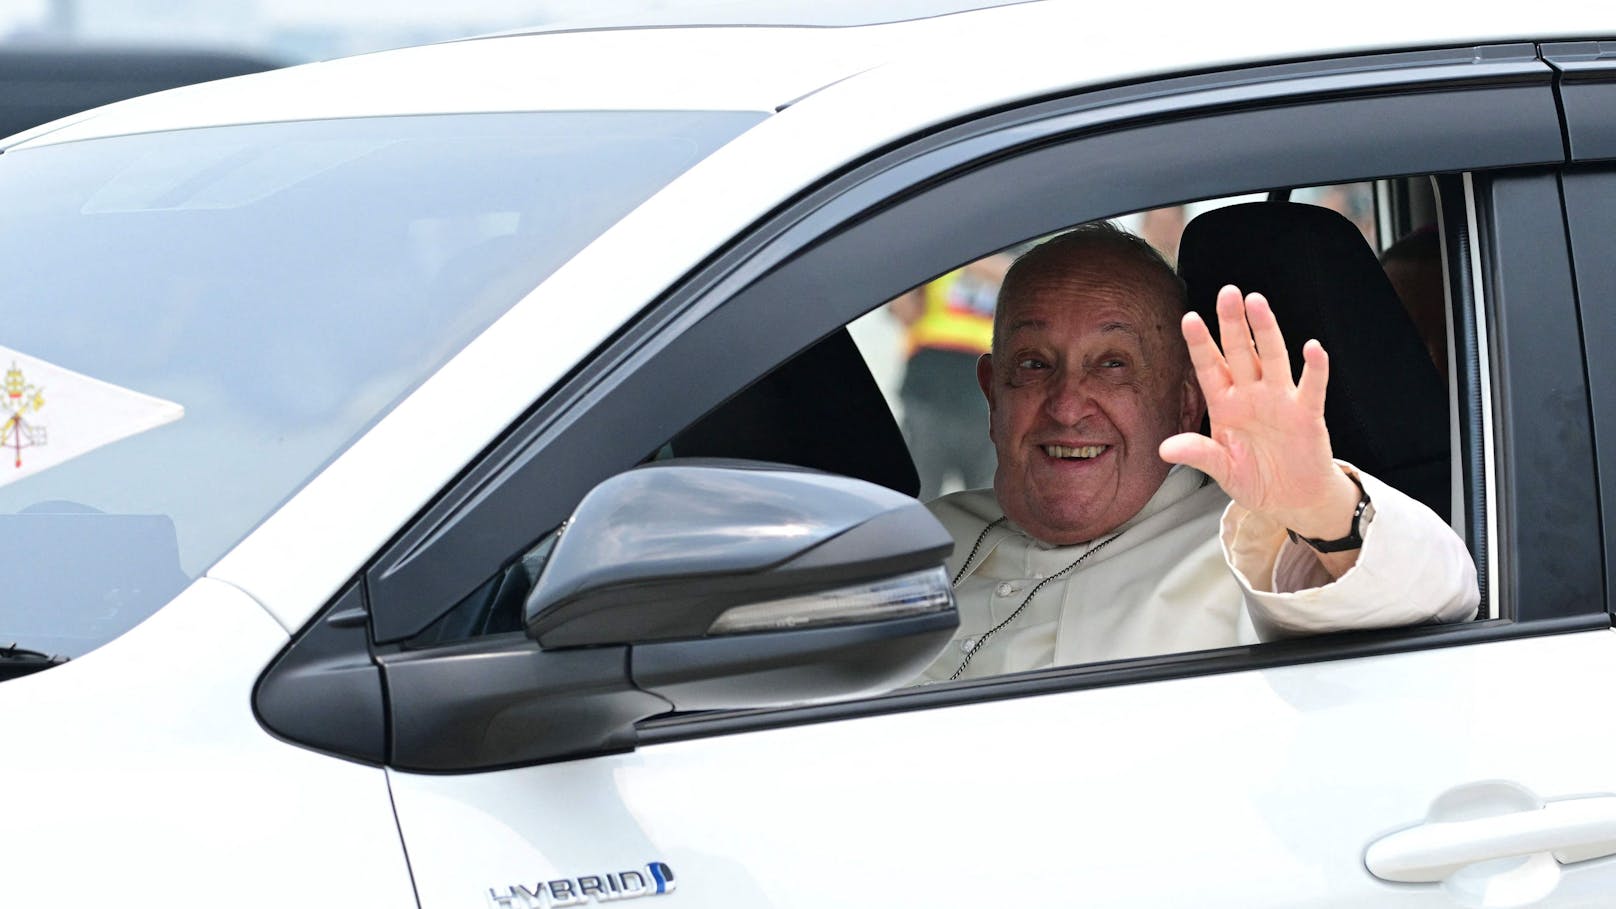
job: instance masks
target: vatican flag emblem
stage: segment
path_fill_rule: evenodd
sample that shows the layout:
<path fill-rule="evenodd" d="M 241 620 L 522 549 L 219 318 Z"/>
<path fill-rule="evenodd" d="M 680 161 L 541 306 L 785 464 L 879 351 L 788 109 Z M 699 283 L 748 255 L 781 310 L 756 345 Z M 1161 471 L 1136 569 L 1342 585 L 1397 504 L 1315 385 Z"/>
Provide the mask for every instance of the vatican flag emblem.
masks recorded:
<path fill-rule="evenodd" d="M 13 482 L 103 446 L 181 418 L 185 412 L 181 405 L 95 379 L 0 345 L 0 367 L 5 367 L 0 386 L 0 483 Z"/>

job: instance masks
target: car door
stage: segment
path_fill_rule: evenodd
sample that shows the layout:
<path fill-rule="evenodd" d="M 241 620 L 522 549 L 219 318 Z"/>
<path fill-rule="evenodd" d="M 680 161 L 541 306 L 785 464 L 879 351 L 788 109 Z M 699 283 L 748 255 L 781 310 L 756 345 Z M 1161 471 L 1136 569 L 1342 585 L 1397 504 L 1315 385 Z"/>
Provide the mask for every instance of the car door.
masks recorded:
<path fill-rule="evenodd" d="M 848 170 L 670 293 L 544 402 L 394 542 L 334 612 L 383 666 L 383 676 L 466 653 L 463 645 L 421 636 L 559 524 L 587 489 L 655 452 L 757 379 L 870 308 L 973 257 L 1089 219 L 1236 192 L 1407 174 L 1437 174 L 1452 307 L 1456 520 L 1475 554 L 1485 597 L 1479 621 L 1052 669 L 806 707 L 657 716 L 590 756 L 489 762 L 475 741 L 445 741 L 430 765 L 400 752 L 398 730 L 419 719 L 406 686 L 390 688 L 389 781 L 422 907 L 531 907 L 654 896 L 702 906 L 919 905 L 1594 905 L 1616 886 L 1616 844 L 1607 843 L 1616 779 L 1604 758 L 1616 736 L 1597 716 L 1616 667 L 1606 605 L 1592 423 L 1557 171 L 1564 155 L 1550 69 L 1531 44 L 1333 60 L 1188 77 L 1074 95 L 963 123 Z"/>

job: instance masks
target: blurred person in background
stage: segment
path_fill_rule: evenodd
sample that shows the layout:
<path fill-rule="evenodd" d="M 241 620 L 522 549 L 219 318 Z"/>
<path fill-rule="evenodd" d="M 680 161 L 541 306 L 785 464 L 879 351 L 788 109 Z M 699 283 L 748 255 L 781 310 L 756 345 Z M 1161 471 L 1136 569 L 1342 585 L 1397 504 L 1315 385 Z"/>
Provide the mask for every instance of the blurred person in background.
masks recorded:
<path fill-rule="evenodd" d="M 1185 205 L 1174 205 L 1145 211 L 1139 217 L 1139 225 L 1136 233 L 1158 251 L 1169 265 L 1176 265 L 1180 239 L 1187 222 L 1187 211 Z"/>
<path fill-rule="evenodd" d="M 1371 248 L 1378 248 L 1372 187 L 1366 183 L 1352 183 L 1320 187 L 1316 199 L 1296 199 L 1295 201 L 1309 202 L 1336 211 L 1357 226 Z"/>
<path fill-rule="evenodd" d="M 914 289 L 889 303 L 889 311 L 905 326 L 908 355 L 899 395 L 903 410 L 903 430 L 921 481 L 920 500 L 929 500 L 949 490 L 975 488 L 992 482 L 996 454 L 987 433 L 987 404 L 976 388 L 976 360 L 990 349 L 994 314 L 1000 284 L 1013 258 L 1006 252 L 980 259 Z"/>
<path fill-rule="evenodd" d="M 1409 232 L 1380 255 L 1381 264 L 1426 346 L 1428 353 L 1439 371 L 1445 372 L 1447 368 L 1447 332 L 1445 288 L 1441 264 L 1440 238 L 1433 224 Z"/>

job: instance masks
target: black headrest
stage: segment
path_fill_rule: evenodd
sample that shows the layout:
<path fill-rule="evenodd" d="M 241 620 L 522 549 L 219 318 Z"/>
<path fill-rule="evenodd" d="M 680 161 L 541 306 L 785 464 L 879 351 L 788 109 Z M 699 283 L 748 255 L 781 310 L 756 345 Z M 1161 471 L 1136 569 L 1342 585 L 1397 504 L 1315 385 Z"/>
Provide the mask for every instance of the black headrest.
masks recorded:
<path fill-rule="evenodd" d="M 1261 292 L 1269 301 L 1285 336 L 1294 377 L 1301 374 L 1303 342 L 1316 337 L 1331 357 L 1325 415 L 1335 456 L 1353 463 L 1447 516 L 1449 495 L 1449 439 L 1446 386 L 1375 255 L 1357 227 L 1335 211 L 1313 205 L 1272 201 L 1236 205 L 1206 212 L 1188 223 L 1179 246 L 1179 270 L 1187 285 L 1190 305 L 1218 336 L 1215 305 L 1218 289 L 1234 283 L 1244 293 Z"/>
<path fill-rule="evenodd" d="M 671 442 L 672 454 L 682 457 L 728 457 L 787 463 L 863 479 L 915 497 L 919 493 L 920 481 L 902 434 L 864 359 L 847 331 L 842 328 L 755 383 L 676 436 Z"/>

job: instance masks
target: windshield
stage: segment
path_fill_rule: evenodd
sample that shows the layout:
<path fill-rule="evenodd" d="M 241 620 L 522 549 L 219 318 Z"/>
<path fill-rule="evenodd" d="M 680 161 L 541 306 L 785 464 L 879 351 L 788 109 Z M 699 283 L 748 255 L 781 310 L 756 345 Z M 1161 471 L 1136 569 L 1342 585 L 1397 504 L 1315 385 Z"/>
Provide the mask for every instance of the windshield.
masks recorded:
<path fill-rule="evenodd" d="M 120 137 L 0 153 L 0 449 L 0 562 L 6 582 L 0 601 L 0 644 L 72 656 L 97 647 L 143 619 L 207 568 L 416 385 L 600 232 L 762 114 L 727 112 L 554 112 L 382 118 L 250 125 Z"/>

